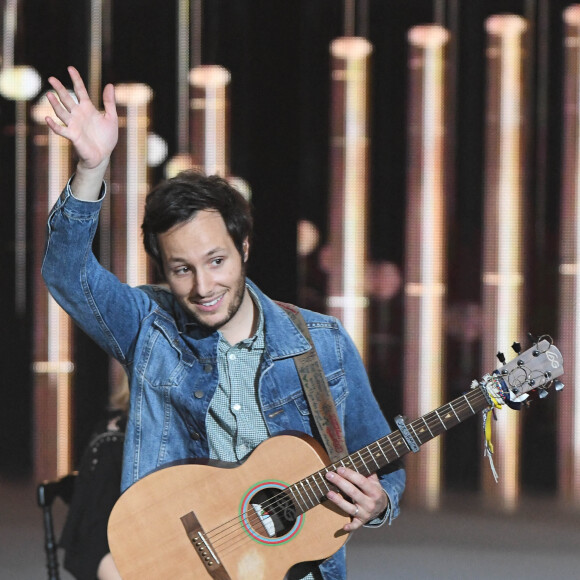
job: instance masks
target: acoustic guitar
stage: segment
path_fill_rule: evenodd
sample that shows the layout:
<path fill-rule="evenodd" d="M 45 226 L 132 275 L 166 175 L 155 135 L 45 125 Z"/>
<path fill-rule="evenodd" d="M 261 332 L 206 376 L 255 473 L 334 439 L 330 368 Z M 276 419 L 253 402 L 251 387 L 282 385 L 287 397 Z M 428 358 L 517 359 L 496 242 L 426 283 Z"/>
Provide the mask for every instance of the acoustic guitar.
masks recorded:
<path fill-rule="evenodd" d="M 139 480 L 121 495 L 110 516 L 108 527 L 109 544 L 115 562 L 123 580 L 167 579 L 220 580 L 282 580 L 290 568 L 297 563 L 326 559 L 342 547 L 350 535 L 341 529 L 351 518 L 326 499 L 330 486 L 325 475 L 341 466 L 349 467 L 367 476 L 395 461 L 463 421 L 497 404 L 505 403 L 515 408 L 532 393 L 544 396 L 553 384 L 558 391 L 564 385 L 556 378 L 564 372 L 562 356 L 549 337 L 542 337 L 530 348 L 472 385 L 462 396 L 409 423 L 397 420 L 398 430 L 332 464 L 324 450 L 313 438 L 301 433 L 282 434 L 269 438 L 257 447 L 242 464 L 227 464 L 206 460 L 193 460 L 187 463 L 162 468 Z"/>

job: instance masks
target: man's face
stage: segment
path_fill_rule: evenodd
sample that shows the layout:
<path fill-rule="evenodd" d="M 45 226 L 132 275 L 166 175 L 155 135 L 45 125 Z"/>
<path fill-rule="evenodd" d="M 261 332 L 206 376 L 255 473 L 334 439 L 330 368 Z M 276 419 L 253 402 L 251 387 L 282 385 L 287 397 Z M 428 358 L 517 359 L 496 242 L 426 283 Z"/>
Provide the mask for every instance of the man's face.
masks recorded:
<path fill-rule="evenodd" d="M 245 262 L 248 250 L 248 241 L 244 242 L 244 261 L 237 250 L 220 213 L 216 211 L 204 210 L 197 213 L 192 220 L 177 225 L 166 232 L 157 236 L 165 275 L 171 290 L 181 305 L 199 324 L 208 329 L 225 331 L 237 323 L 236 317 L 245 295 Z"/>

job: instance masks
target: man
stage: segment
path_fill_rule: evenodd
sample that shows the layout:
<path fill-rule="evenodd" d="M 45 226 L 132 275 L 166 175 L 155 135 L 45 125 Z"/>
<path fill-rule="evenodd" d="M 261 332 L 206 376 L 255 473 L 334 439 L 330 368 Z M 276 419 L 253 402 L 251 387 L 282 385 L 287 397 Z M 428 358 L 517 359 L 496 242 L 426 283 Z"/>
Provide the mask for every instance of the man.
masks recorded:
<path fill-rule="evenodd" d="M 82 329 L 125 367 L 130 380 L 131 400 L 126 436 L 122 482 L 123 490 L 153 470 L 174 461 L 190 457 L 235 461 L 243 459 L 264 439 L 286 430 L 313 433 L 313 426 L 293 358 L 311 348 L 283 308 L 265 296 L 245 275 L 251 242 L 252 220 L 247 202 L 224 180 L 186 172 L 158 186 L 148 195 L 143 226 L 145 248 L 158 264 L 169 286 L 130 288 L 99 265 L 91 250 L 101 202 L 105 194 L 104 175 L 117 140 L 118 128 L 113 85 L 107 85 L 103 91 L 104 114 L 94 108 L 79 73 L 72 66 L 69 70 L 78 103 L 55 77 L 48 79 L 59 98 L 53 92 L 47 97 L 62 126 L 47 116 L 47 123 L 55 133 L 70 140 L 78 157 L 77 170 L 49 216 L 47 249 L 42 270 L 49 290 Z M 337 319 L 307 311 L 302 311 L 330 386 L 349 452 L 355 451 L 387 434 L 390 430 L 372 394 L 362 362 L 354 345 Z M 343 529 L 350 532 L 368 523 L 378 525 L 397 516 L 405 479 L 402 467 L 367 477 L 346 467 L 326 475 L 337 491 L 329 491 L 328 499 L 353 518 Z M 346 577 L 344 547 L 327 561 L 294 577 L 336 579 Z"/>

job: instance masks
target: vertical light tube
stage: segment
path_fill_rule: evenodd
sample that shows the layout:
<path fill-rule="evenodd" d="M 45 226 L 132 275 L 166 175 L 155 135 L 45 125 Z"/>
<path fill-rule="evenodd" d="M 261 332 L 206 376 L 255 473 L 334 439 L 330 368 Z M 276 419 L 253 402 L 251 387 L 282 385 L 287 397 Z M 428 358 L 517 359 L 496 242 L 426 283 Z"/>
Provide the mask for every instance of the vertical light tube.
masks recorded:
<path fill-rule="evenodd" d="M 111 234 L 113 253 L 111 260 L 113 273 L 121 280 L 131 286 L 135 286 L 149 282 L 148 260 L 142 243 L 141 228 L 143 217 L 145 198 L 149 189 L 149 171 L 147 163 L 148 130 L 150 122 L 149 105 L 153 95 L 152 90 L 146 85 L 138 83 L 116 85 L 116 94 L 120 123 L 119 142 L 113 154 L 111 162 L 111 187 L 112 207 Z"/>
<path fill-rule="evenodd" d="M 5 69 L 12 68 L 14 64 L 15 40 L 17 27 L 18 7 L 18 0 L 6 0 L 4 5 L 3 18 L 2 51 L 2 55 L 1 68 Z"/>
<path fill-rule="evenodd" d="M 446 246 L 445 183 L 446 179 L 445 104 L 445 63 L 449 34 L 443 27 L 436 25 L 413 26 L 408 35 L 410 47 L 409 63 L 408 192 L 406 247 L 405 354 L 404 406 L 406 414 L 414 419 L 442 405 L 444 365 L 444 311 L 446 291 L 445 279 L 447 267 Z M 441 439 L 436 439 L 421 451 L 420 457 L 408 457 L 407 468 L 410 472 L 408 487 L 410 501 L 427 508 L 435 509 L 439 506 L 441 489 Z"/>
<path fill-rule="evenodd" d="M 70 472 L 72 466 L 73 372 L 74 374 L 72 324 L 69 317 L 56 303 L 49 294 L 40 276 L 40 272 L 44 249 L 47 216 L 71 173 L 70 146 L 68 141 L 53 134 L 45 123 L 45 116 L 52 114 L 52 109 L 44 96 L 32 109 L 32 118 L 34 122 L 32 150 L 35 170 L 33 249 L 33 277 L 34 311 L 33 360 L 32 367 L 34 391 L 34 466 L 35 478 L 39 481 L 62 476 Z"/>
<path fill-rule="evenodd" d="M 563 134 L 563 160 L 561 206 L 560 273 L 560 346 L 566 362 L 566 387 L 558 396 L 559 433 L 558 468 L 559 478 L 559 492 L 563 499 L 576 506 L 580 506 L 580 368 L 580 284 L 579 275 L 580 241 L 580 4 L 569 6 L 563 13 L 564 27 L 564 74 L 563 109 L 564 113 Z"/>
<path fill-rule="evenodd" d="M 331 163 L 331 183 L 329 213 L 329 233 L 330 267 L 328 283 L 327 311 L 340 319 L 357 346 L 365 363 L 368 356 L 367 332 L 368 322 L 368 299 L 365 281 L 368 255 L 368 231 L 369 134 L 370 63 L 372 46 L 366 39 L 357 37 L 341 37 L 330 43 L 332 73 L 331 141 L 330 145 Z"/>
<path fill-rule="evenodd" d="M 111 157 L 110 182 L 110 201 L 111 213 L 109 238 L 111 242 L 110 269 L 120 280 L 131 286 L 137 286 L 150 282 L 150 264 L 142 242 L 141 225 L 143 221 L 145 198 L 149 190 L 148 145 L 148 135 L 150 123 L 150 103 L 153 97 L 153 92 L 149 86 L 139 83 L 118 84 L 115 88 L 119 121 L 119 141 Z M 110 389 L 113 393 L 122 382 L 124 371 L 120 364 L 112 358 L 110 370 Z"/>
<path fill-rule="evenodd" d="M 88 90 L 89 95 L 92 101 L 98 106 L 101 100 L 102 54 L 103 18 L 103 0 L 91 0 L 90 9 L 90 17 L 89 26 L 90 30 L 89 43 L 89 67 Z"/>
<path fill-rule="evenodd" d="M 95 106 L 99 107 L 102 102 L 103 57 L 110 60 L 111 44 L 111 0 L 90 0 L 90 11 L 88 51 L 88 93 Z M 111 196 L 107 195 L 102 203 L 99 218 L 99 261 L 104 268 L 111 270 Z M 108 169 L 104 180 L 109 181 L 110 169 Z"/>
<path fill-rule="evenodd" d="M 189 123 L 188 119 L 189 101 L 190 39 L 190 0 L 177 0 L 177 73 L 177 108 L 179 118 L 177 124 L 177 134 L 178 152 L 182 154 L 188 151 L 189 145 Z"/>
<path fill-rule="evenodd" d="M 27 151 L 28 131 L 27 119 L 28 115 L 28 101 L 37 95 L 41 85 L 41 80 L 37 71 L 32 67 L 25 65 L 12 66 L 14 67 L 0 69 L 0 95 L 7 99 L 15 101 L 15 308 L 18 315 L 24 314 L 26 310 L 27 269 L 27 218 L 26 214 L 27 200 L 27 163 L 28 155 Z"/>
<path fill-rule="evenodd" d="M 217 174 L 223 177 L 229 177 L 229 87 L 231 76 L 228 70 L 218 65 L 201 65 L 190 70 L 190 81 L 192 96 L 190 104 L 191 108 L 191 148 L 194 165 L 200 167 L 208 175 Z"/>
<path fill-rule="evenodd" d="M 524 299 L 524 221 L 523 208 L 525 157 L 525 124 L 524 35 L 528 26 L 523 18 L 513 15 L 493 15 L 486 20 L 487 42 L 487 87 L 484 224 L 483 269 L 483 334 L 486 338 L 483 346 L 482 359 L 484 372 L 489 372 L 499 366 L 495 355 L 498 350 L 507 353 L 512 343 L 523 338 L 522 318 Z M 500 413 L 499 420 L 493 422 L 494 462 L 499 474 L 498 486 L 494 482 L 485 458 L 482 472 L 485 494 L 493 503 L 509 511 L 516 508 L 520 489 L 520 418 L 518 414 L 507 409 Z"/>

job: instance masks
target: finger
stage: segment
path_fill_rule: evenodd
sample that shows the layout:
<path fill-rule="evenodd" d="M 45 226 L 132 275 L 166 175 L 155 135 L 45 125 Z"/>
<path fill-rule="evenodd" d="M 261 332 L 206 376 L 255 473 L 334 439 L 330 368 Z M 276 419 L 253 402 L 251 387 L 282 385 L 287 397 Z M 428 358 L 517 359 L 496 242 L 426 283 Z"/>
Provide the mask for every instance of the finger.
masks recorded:
<path fill-rule="evenodd" d="M 362 502 L 366 507 L 365 499 L 369 499 L 374 502 L 382 496 L 384 492 L 375 473 L 367 477 L 355 471 L 341 467 L 336 471 L 343 479 L 349 482 L 351 486 L 345 485 L 344 491 L 356 502 Z"/>
<path fill-rule="evenodd" d="M 63 105 L 61 101 L 55 94 L 51 92 L 46 92 L 47 99 L 52 107 L 55 114 L 65 125 L 70 117 L 70 113 Z"/>
<path fill-rule="evenodd" d="M 66 138 L 66 128 L 59 124 L 54 121 L 51 117 L 48 116 L 44 118 L 46 122 L 49 127 L 54 133 L 58 135 Z"/>
<path fill-rule="evenodd" d="M 48 81 L 51 85 L 58 96 L 60 103 L 70 112 L 71 108 L 76 104 L 69 92 L 66 88 L 59 80 L 54 77 L 49 77 Z"/>
<path fill-rule="evenodd" d="M 360 489 L 367 485 L 367 482 L 365 477 L 351 470 L 342 467 L 337 470 L 336 473 L 329 472 L 327 475 L 330 481 L 342 492 L 354 502 L 359 503 L 363 503 L 365 500 L 365 493 Z"/>
<path fill-rule="evenodd" d="M 353 518 L 363 519 L 368 513 L 364 510 L 363 506 L 352 502 L 351 500 L 347 499 L 339 492 L 330 490 L 327 494 L 327 498 L 331 501 L 345 513 Z M 337 477 L 336 475 L 332 480 L 334 484 Z"/>
<path fill-rule="evenodd" d="M 117 119 L 116 103 L 114 87 L 112 84 L 107 84 L 103 91 L 103 104 L 106 114 L 112 118 Z"/>
<path fill-rule="evenodd" d="M 75 93 L 80 101 L 86 100 L 90 100 L 87 90 L 80 74 L 75 67 L 69 65 L 68 71 L 73 84 L 73 88 Z"/>
<path fill-rule="evenodd" d="M 328 499 L 337 505 L 341 510 L 352 518 L 351 521 L 344 525 L 343 529 L 348 532 L 358 529 L 364 525 L 369 518 L 367 512 L 360 506 L 344 499 L 339 493 L 333 492 L 332 491 L 327 494 Z"/>

